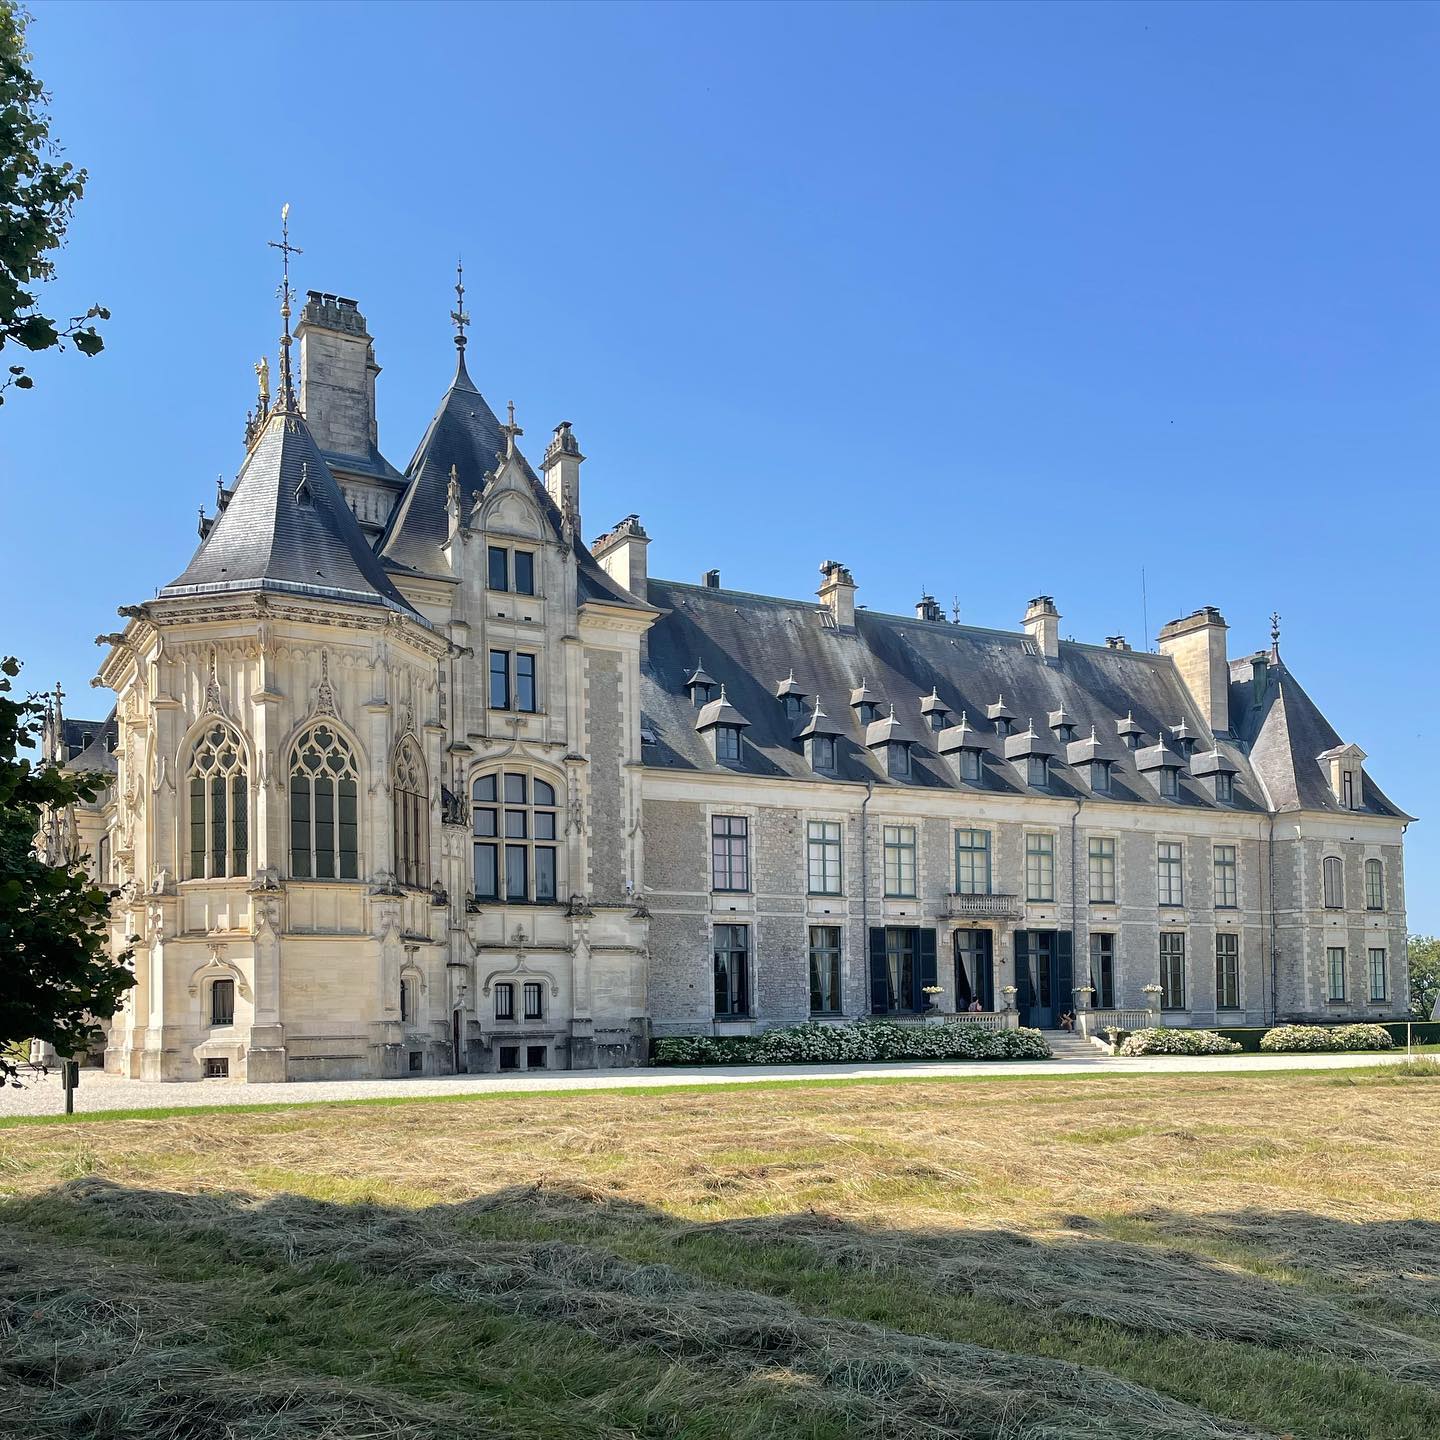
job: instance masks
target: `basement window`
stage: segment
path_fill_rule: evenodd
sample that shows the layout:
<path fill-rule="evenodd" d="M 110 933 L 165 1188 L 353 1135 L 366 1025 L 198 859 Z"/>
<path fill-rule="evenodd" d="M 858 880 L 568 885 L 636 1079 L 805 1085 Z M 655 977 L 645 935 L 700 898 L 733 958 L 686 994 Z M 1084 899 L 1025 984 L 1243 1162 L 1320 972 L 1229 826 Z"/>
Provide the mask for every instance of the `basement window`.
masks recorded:
<path fill-rule="evenodd" d="M 527 1069 L 533 1070 L 547 1068 L 548 1054 L 548 1047 L 541 1045 L 527 1046 Z"/>
<path fill-rule="evenodd" d="M 408 1057 L 409 1072 L 414 1073 L 419 1073 L 423 1072 L 423 1051 L 410 1051 Z"/>
<path fill-rule="evenodd" d="M 499 1069 L 503 1071 L 519 1069 L 519 1046 L 499 1046 Z"/>
<path fill-rule="evenodd" d="M 229 1063 L 228 1058 L 207 1058 L 204 1062 L 204 1079 L 227 1079 L 229 1074 Z"/>

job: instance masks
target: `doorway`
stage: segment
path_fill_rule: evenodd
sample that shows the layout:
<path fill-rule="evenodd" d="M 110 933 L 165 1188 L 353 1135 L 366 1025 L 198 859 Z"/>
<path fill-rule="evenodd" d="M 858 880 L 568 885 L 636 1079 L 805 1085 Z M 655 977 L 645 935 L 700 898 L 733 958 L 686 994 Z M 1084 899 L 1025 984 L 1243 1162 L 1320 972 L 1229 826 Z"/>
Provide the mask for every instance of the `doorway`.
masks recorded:
<path fill-rule="evenodd" d="M 990 1011 L 994 1010 L 993 933 L 985 929 L 958 929 L 954 935 L 954 962 L 955 1008 L 959 1013 L 968 1010 L 973 1000 L 978 998 L 982 1010 Z"/>
<path fill-rule="evenodd" d="M 1045 1029 L 1056 1028 L 1061 1014 L 1073 1011 L 1073 970 L 1072 937 L 1068 931 L 1017 931 L 1015 935 L 1015 967 L 1016 1001 L 1020 1025 Z"/>

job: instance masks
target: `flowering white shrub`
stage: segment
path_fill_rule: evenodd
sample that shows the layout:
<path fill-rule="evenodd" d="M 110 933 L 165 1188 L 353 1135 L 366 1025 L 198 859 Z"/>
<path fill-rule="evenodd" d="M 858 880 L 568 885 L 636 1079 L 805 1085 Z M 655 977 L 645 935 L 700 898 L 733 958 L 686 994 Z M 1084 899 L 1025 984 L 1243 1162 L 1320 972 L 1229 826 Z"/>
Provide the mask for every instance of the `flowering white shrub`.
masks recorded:
<path fill-rule="evenodd" d="M 714 1037 L 668 1037 L 655 1041 L 656 1065 L 767 1064 L 868 1061 L 1051 1059 L 1052 1052 L 1039 1031 L 1027 1028 L 993 1031 L 958 1023 L 933 1026 L 900 1025 L 880 1020 L 864 1020 L 848 1025 L 805 1024 L 768 1030 L 756 1036 Z"/>
<path fill-rule="evenodd" d="M 1207 1055 L 1235 1053 L 1241 1051 L 1241 1045 L 1211 1031 L 1199 1029 L 1162 1027 L 1153 1027 L 1135 1030 L 1121 1045 L 1118 1053 L 1123 1056 L 1168 1055 Z"/>
<path fill-rule="evenodd" d="M 1356 1024 L 1343 1026 L 1287 1025 L 1271 1028 L 1260 1040 L 1261 1051 L 1289 1053 L 1312 1052 L 1331 1052 L 1347 1050 L 1377 1050 L 1394 1048 L 1394 1039 L 1384 1027 L 1374 1024 Z"/>

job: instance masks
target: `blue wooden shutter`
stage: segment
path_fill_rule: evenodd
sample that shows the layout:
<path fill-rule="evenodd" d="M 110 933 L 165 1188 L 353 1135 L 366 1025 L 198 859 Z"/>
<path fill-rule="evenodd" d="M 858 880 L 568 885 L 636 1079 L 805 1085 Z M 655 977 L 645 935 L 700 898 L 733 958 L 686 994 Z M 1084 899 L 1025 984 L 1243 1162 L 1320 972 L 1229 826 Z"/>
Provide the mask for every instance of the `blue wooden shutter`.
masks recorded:
<path fill-rule="evenodd" d="M 886 933 L 884 927 L 872 927 L 869 933 L 869 945 L 871 988 L 871 1009 L 874 1014 L 889 1013 L 889 989 L 886 950 Z"/>
<path fill-rule="evenodd" d="M 1015 999 L 1016 1007 L 1023 1019 L 1031 1005 L 1030 972 L 1029 932 L 1021 930 L 1014 933 L 1014 960 L 1015 974 L 1013 982 L 1017 988 Z"/>
<path fill-rule="evenodd" d="M 1073 1011 L 1075 1002 L 1073 991 L 1073 934 L 1069 931 L 1059 931 L 1056 936 L 1056 968 L 1054 1006 L 1056 1016 L 1067 1011 Z"/>
<path fill-rule="evenodd" d="M 923 1011 L 930 998 L 923 993 L 924 987 L 937 985 L 937 937 L 935 929 L 923 928 L 918 933 L 919 940 L 918 949 L 919 973 L 915 999 L 915 1009 Z"/>

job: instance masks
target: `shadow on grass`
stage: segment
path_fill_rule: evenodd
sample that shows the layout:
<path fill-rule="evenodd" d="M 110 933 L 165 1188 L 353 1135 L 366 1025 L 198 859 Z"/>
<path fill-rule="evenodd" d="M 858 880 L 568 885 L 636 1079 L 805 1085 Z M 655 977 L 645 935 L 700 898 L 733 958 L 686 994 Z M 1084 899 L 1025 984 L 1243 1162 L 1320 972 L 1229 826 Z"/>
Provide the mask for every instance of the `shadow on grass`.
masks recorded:
<path fill-rule="evenodd" d="M 1297 1435 L 1423 1437 L 1440 1433 L 1437 1350 L 1424 1339 L 1373 1323 L 1303 1281 L 1270 1278 L 1182 1248 L 1111 1237 L 1080 1216 L 1045 1240 L 1002 1230 L 924 1232 L 871 1229 L 815 1214 L 690 1224 L 643 1205 L 577 1189 L 519 1186 L 456 1204 L 413 1209 L 300 1196 L 162 1192 L 85 1178 L 0 1206 L 11 1269 L 0 1272 L 0 1372 L 14 1384 L 27 1436 L 98 1435 L 168 1440 L 213 1433 L 241 1440 L 342 1435 L 762 1437 L 927 1436 L 1208 1440 L 1289 1430 Z M 1134 1222 L 1181 1240 L 1181 1217 L 1150 1212 Z M 1424 1226 L 1409 1242 L 1411 1258 L 1438 1253 L 1437 1227 Z"/>

